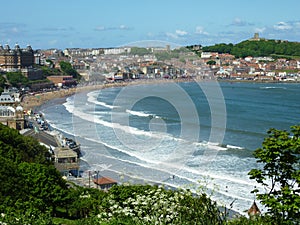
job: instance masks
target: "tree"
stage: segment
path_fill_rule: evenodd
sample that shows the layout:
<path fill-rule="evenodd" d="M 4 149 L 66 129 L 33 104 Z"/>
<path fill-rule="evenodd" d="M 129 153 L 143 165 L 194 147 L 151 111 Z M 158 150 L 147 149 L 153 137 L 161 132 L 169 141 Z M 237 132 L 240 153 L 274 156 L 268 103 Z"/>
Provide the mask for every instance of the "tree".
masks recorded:
<path fill-rule="evenodd" d="M 283 55 L 296 56 L 300 56 L 300 44 L 296 42 L 286 42 L 271 40 L 264 40 L 256 41 L 246 40 L 234 45 L 232 44 L 216 44 L 212 46 L 208 46 L 201 48 L 205 52 L 229 53 L 237 57 L 242 57 L 251 56 L 255 57 L 260 56 L 271 56 L 275 54 Z"/>
<path fill-rule="evenodd" d="M 100 205 L 102 205 L 104 201 L 103 200 L 107 195 L 107 193 L 101 190 L 93 188 L 85 188 L 81 187 L 77 186 L 79 187 L 70 188 L 70 189 L 68 193 L 68 199 L 69 205 L 67 205 L 68 209 L 69 216 L 73 218 L 84 218 L 88 217 L 92 215 L 96 215 L 99 213 Z"/>
<path fill-rule="evenodd" d="M 26 162 L 32 162 L 44 164 L 50 164 L 50 161 L 46 158 L 50 158 L 50 154 L 47 149 L 43 146 L 41 146 L 39 142 L 35 139 L 31 137 L 27 137 L 23 136 L 16 130 L 8 127 L 0 123 L 0 155 L 17 163 Z"/>
<path fill-rule="evenodd" d="M 60 207 L 64 206 L 66 202 L 67 190 L 66 182 L 61 176 L 58 170 L 53 166 L 31 163 L 23 162 L 18 165 L 19 174 L 20 173 L 20 177 L 23 183 L 22 183 L 24 194 L 21 199 L 19 199 L 15 206 L 19 209 L 22 209 L 24 204 L 30 202 L 32 208 L 40 209 L 42 211 L 55 211 L 56 207 Z"/>
<path fill-rule="evenodd" d="M 143 56 L 151 53 L 148 49 L 140 47 L 132 47 L 130 53 L 130 54 L 135 55 Z"/>
<path fill-rule="evenodd" d="M 0 154 L 0 180 L 1 184 L 0 191 L 0 212 L 2 212 L 9 207 L 13 207 L 17 199 L 21 197 L 20 191 L 22 188 L 22 183 L 17 168 L 17 164 L 15 163 L 11 160 L 4 157 Z"/>
<path fill-rule="evenodd" d="M 3 92 L 4 87 L 5 89 L 6 80 L 3 76 L 3 75 L 0 74 L 0 93 Z"/>
<path fill-rule="evenodd" d="M 15 87 L 19 87 L 28 85 L 29 82 L 28 78 L 24 76 L 21 72 L 8 72 L 6 75 L 7 78 L 10 84 Z"/>
<path fill-rule="evenodd" d="M 216 65 L 216 61 L 212 60 L 210 60 L 205 63 L 208 65 Z"/>
<path fill-rule="evenodd" d="M 257 162 L 263 167 L 258 169 L 252 169 L 249 173 L 251 179 L 255 179 L 257 183 L 261 184 L 267 190 L 266 193 L 259 193 L 259 189 L 255 189 L 251 192 L 256 193 L 257 197 L 261 202 L 264 205 L 268 208 L 268 213 L 282 221 L 300 222 L 300 126 L 291 126 L 291 133 L 273 128 L 268 131 L 268 136 L 264 141 L 261 148 L 257 149 L 254 153 L 255 158 L 257 158 Z"/>
<path fill-rule="evenodd" d="M 73 78 L 79 80 L 81 79 L 81 75 L 75 70 L 69 62 L 67 62 L 61 61 L 59 64 L 62 71 L 67 74 L 73 76 Z"/>

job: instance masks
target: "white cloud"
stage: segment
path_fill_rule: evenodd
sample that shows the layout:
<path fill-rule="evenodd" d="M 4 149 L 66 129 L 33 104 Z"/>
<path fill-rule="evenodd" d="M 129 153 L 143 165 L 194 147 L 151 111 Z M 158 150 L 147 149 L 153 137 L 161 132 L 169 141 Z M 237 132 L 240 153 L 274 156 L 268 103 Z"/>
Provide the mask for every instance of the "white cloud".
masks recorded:
<path fill-rule="evenodd" d="M 296 28 L 300 28 L 300 22 L 295 22 L 295 26 Z"/>
<path fill-rule="evenodd" d="M 26 24 L 16 23 L 1 23 L 0 21 L 0 32 L 1 36 L 7 36 L 7 37 L 11 35 L 11 36 L 15 36 L 17 34 L 21 33 L 25 33 L 26 31 Z"/>
<path fill-rule="evenodd" d="M 93 30 L 97 31 L 101 31 L 116 30 L 129 30 L 133 29 L 125 25 L 121 25 L 119 26 L 114 26 L 108 27 L 102 26 L 98 26 Z"/>
<path fill-rule="evenodd" d="M 176 31 L 175 29 L 175 33 L 167 32 L 166 31 L 165 36 L 169 37 L 167 38 L 177 39 L 182 38 L 187 35 L 188 35 L 188 32 L 181 30 L 177 29 Z"/>
<path fill-rule="evenodd" d="M 180 30 L 176 30 L 175 33 L 180 36 L 184 36 L 188 34 L 186 31 Z"/>
<path fill-rule="evenodd" d="M 231 24 L 229 25 L 236 26 L 249 26 L 254 25 L 254 24 L 243 20 L 239 18 L 235 18 Z"/>
<path fill-rule="evenodd" d="M 99 26 L 95 28 L 95 30 L 100 31 L 106 30 L 105 29 L 105 27 L 103 26 Z"/>
<path fill-rule="evenodd" d="M 203 27 L 201 26 L 197 26 L 196 28 L 196 32 L 195 33 L 197 34 L 208 35 L 209 33 L 205 31 Z"/>
<path fill-rule="evenodd" d="M 288 30 L 292 29 L 292 26 L 289 24 L 285 22 L 278 22 L 277 24 L 272 27 L 276 30 L 282 30 L 280 31 Z"/>
<path fill-rule="evenodd" d="M 177 35 L 173 33 L 168 32 L 167 31 L 166 36 L 173 39 L 178 39 L 178 35 Z"/>
<path fill-rule="evenodd" d="M 256 28 L 254 29 L 255 33 L 262 33 L 267 29 L 264 27 L 262 28 Z"/>

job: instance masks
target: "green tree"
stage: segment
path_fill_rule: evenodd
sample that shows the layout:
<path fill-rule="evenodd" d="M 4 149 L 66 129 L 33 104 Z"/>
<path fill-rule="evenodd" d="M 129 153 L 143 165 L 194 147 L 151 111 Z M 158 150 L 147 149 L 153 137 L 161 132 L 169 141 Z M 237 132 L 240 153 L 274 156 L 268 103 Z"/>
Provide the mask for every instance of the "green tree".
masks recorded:
<path fill-rule="evenodd" d="M 15 87 L 19 87 L 28 85 L 29 82 L 28 78 L 24 76 L 21 72 L 8 72 L 6 75 L 7 78 L 10 84 Z"/>
<path fill-rule="evenodd" d="M 148 49 L 140 47 L 132 47 L 130 53 L 130 54 L 134 55 L 138 55 L 141 56 L 146 55 L 151 53 Z"/>
<path fill-rule="evenodd" d="M 85 218 L 92 215 L 96 215 L 99 211 L 100 205 L 103 204 L 103 200 L 106 195 L 107 197 L 107 193 L 101 190 L 93 188 L 73 187 L 75 188 L 70 189 L 68 199 L 69 204 L 68 207 L 68 211 L 69 215 L 73 218 Z"/>
<path fill-rule="evenodd" d="M 210 60 L 205 63 L 208 65 L 216 65 L 216 61 L 212 60 Z"/>
<path fill-rule="evenodd" d="M 66 74 L 73 76 L 73 78 L 79 80 L 81 79 L 81 75 L 75 70 L 69 62 L 61 61 L 59 64 L 62 71 Z"/>
<path fill-rule="evenodd" d="M 21 135 L 17 130 L 7 127 L 0 123 L 0 155 L 17 163 L 26 162 L 32 162 L 44 164 L 48 164 L 51 162 L 47 159 L 50 155 L 47 149 L 43 146 L 41 146 L 37 140 L 30 137 L 26 137 Z"/>
<path fill-rule="evenodd" d="M 4 88 L 5 88 L 6 80 L 3 76 L 3 75 L 0 74 L 0 93 L 2 93 Z"/>
<path fill-rule="evenodd" d="M 256 41 L 246 40 L 234 45 L 232 44 L 226 44 L 222 43 L 220 44 L 216 44 L 212 46 L 208 46 L 201 48 L 205 52 L 229 53 L 237 57 L 242 57 L 251 56 L 255 57 L 260 56 L 271 56 L 275 54 L 293 56 L 300 56 L 300 44 L 296 42 L 286 42 L 271 40 L 264 40 Z"/>
<path fill-rule="evenodd" d="M 252 169 L 249 173 L 251 179 L 255 179 L 257 183 L 265 187 L 267 191 L 266 193 L 259 193 L 259 189 L 254 189 L 253 192 L 256 193 L 258 199 L 268 208 L 268 212 L 277 219 L 300 223 L 300 126 L 291 126 L 291 133 L 273 128 L 268 131 L 268 136 L 264 141 L 261 148 L 257 149 L 254 153 L 255 158 L 257 158 L 257 162 L 263 167 L 258 169 Z"/>
<path fill-rule="evenodd" d="M 58 170 L 53 166 L 41 165 L 42 164 L 24 162 L 18 165 L 18 169 L 21 177 L 24 195 L 16 202 L 16 208 L 20 209 L 24 208 L 24 203 L 30 202 L 32 208 L 40 209 L 42 211 L 55 211 L 57 207 L 65 205 L 65 201 L 67 194 L 67 188 L 65 180 L 61 176 Z"/>
<path fill-rule="evenodd" d="M 0 212 L 2 212 L 8 207 L 13 207 L 17 199 L 20 198 L 21 194 L 20 195 L 20 190 L 22 190 L 22 184 L 17 168 L 17 164 L 15 163 L 11 160 L 4 157 L 0 154 L 0 180 L 1 184 L 0 191 Z"/>

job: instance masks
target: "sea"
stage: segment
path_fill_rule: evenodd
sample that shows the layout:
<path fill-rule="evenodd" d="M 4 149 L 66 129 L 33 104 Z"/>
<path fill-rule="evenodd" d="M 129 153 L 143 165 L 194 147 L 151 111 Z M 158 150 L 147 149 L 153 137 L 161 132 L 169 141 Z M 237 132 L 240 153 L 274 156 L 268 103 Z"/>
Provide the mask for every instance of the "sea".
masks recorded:
<path fill-rule="evenodd" d="M 259 83 L 243 82 L 191 81 L 189 82 L 172 82 L 159 84 L 133 85 L 122 87 L 114 87 L 88 92 L 79 92 L 68 98 L 61 104 L 47 104 L 40 109 L 51 127 L 73 138 L 81 144 L 83 176 L 88 176 L 88 172 L 96 171 L 103 176 L 113 176 L 119 183 L 138 180 L 156 184 L 162 184 L 169 187 L 190 189 L 195 192 L 205 192 L 220 205 L 225 206 L 242 214 L 250 207 L 255 199 L 255 195 L 250 192 L 255 188 L 266 191 L 253 180 L 249 179 L 248 173 L 251 169 L 260 167 L 253 155 L 254 150 L 261 147 L 268 130 L 272 128 L 287 130 L 292 126 L 300 123 L 300 84 L 294 83 Z M 258 203 L 263 213 L 265 208 Z"/>

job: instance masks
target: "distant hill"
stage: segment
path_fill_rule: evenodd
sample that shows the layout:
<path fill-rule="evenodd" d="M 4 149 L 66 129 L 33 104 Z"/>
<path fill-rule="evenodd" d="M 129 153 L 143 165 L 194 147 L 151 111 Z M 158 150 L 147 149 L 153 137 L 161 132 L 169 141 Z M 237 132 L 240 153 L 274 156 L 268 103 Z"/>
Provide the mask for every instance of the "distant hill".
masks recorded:
<path fill-rule="evenodd" d="M 223 43 L 219 44 L 216 44 L 212 46 L 208 46 L 202 47 L 202 51 L 206 52 L 210 52 L 227 53 L 231 54 L 238 58 L 240 57 L 253 56 L 251 57 L 266 56 L 271 56 L 275 58 L 278 57 L 292 58 L 296 57 L 296 58 L 300 57 L 300 42 L 292 42 L 276 40 L 260 39 L 257 40 L 253 39 L 243 41 L 237 44 L 227 44 Z"/>

